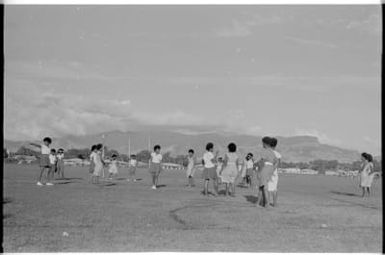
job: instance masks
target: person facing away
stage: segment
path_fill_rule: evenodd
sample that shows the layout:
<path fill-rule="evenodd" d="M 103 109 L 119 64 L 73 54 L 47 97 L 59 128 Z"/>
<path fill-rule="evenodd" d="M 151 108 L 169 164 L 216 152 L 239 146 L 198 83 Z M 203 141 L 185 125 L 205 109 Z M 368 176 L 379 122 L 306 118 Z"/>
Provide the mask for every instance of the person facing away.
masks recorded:
<path fill-rule="evenodd" d="M 135 182 L 137 181 L 136 177 L 135 177 L 137 165 L 137 162 L 136 155 L 132 154 L 131 156 L 130 154 L 129 165 L 129 178 L 127 179 L 128 183 L 131 179 L 132 180 Z"/>
<path fill-rule="evenodd" d="M 271 137 L 262 137 L 262 144 L 263 148 L 260 158 L 257 163 L 258 169 L 257 177 L 258 179 L 258 187 L 259 191 L 256 203 L 257 207 L 261 201 L 266 208 L 270 208 L 270 203 L 268 195 L 268 189 L 267 184 L 274 172 L 277 159 L 272 149 L 273 143 Z"/>
<path fill-rule="evenodd" d="M 217 168 L 216 166 L 217 178 L 218 184 L 222 184 L 222 178 L 221 174 L 223 167 L 223 156 L 222 158 L 221 156 L 217 158 Z"/>
<path fill-rule="evenodd" d="M 188 154 L 188 158 L 187 156 L 188 162 L 186 173 L 186 175 L 188 179 L 188 183 L 187 186 L 190 187 L 195 187 L 194 178 L 195 168 L 196 162 L 196 158 L 194 154 L 194 150 L 193 149 L 189 149 Z"/>
<path fill-rule="evenodd" d="M 254 184 L 252 183 L 254 172 L 254 165 L 253 154 L 250 152 L 249 152 L 246 157 L 245 160 L 245 166 L 244 168 L 246 169 L 245 180 L 246 186 L 250 187 Z"/>
<path fill-rule="evenodd" d="M 159 176 L 161 171 L 162 165 L 161 165 L 163 157 L 162 156 L 161 151 L 161 147 L 160 145 L 156 145 L 154 146 L 154 150 L 151 154 L 151 157 L 149 163 L 149 171 L 152 177 L 152 189 L 156 190 L 158 185 Z"/>
<path fill-rule="evenodd" d="M 238 175 L 240 162 L 239 161 L 239 157 L 236 151 L 237 148 L 235 143 L 230 143 L 228 146 L 228 151 L 225 155 L 223 162 L 223 167 L 221 173 L 222 183 L 225 183 L 226 188 L 225 193 L 226 197 L 228 195 L 235 196 L 235 181 Z M 229 194 L 229 190 L 231 191 Z"/>
<path fill-rule="evenodd" d="M 203 158 L 204 168 L 202 173 L 202 177 L 204 180 L 204 189 L 203 194 L 207 196 L 209 195 L 208 186 L 209 181 L 212 180 L 215 193 L 214 196 L 218 196 L 218 185 L 216 169 L 216 164 L 215 166 L 217 156 L 218 154 L 218 150 L 214 156 L 214 152 L 213 154 L 214 146 L 211 142 L 206 145 L 206 151 L 203 156 Z"/>
<path fill-rule="evenodd" d="M 99 183 L 99 179 L 102 174 L 104 163 L 102 159 L 102 150 L 103 146 L 102 144 L 98 144 L 97 146 L 96 144 L 96 152 L 93 157 L 94 161 L 94 167 L 92 183 L 97 184 Z"/>
<path fill-rule="evenodd" d="M 29 144 L 40 149 L 40 154 L 41 152 L 40 159 L 40 171 L 37 180 L 37 185 L 39 186 L 44 186 L 43 177 L 46 172 L 46 183 L 44 184 L 51 185 L 52 185 L 50 177 L 48 173 L 50 169 L 50 165 L 49 156 L 51 152 L 50 150 L 50 146 L 53 140 L 49 137 L 45 137 L 42 144 L 31 143 Z"/>

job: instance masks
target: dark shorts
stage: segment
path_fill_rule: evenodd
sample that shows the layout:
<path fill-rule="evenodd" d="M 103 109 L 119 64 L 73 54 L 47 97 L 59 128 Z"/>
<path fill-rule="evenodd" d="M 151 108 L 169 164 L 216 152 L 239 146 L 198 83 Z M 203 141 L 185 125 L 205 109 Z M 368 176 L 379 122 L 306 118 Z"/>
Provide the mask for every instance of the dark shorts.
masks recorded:
<path fill-rule="evenodd" d="M 202 177 L 204 180 L 208 180 L 210 179 L 215 180 L 219 177 L 217 177 L 216 167 L 215 166 L 211 168 L 204 168 L 202 173 Z"/>
<path fill-rule="evenodd" d="M 155 175 L 156 176 L 160 174 L 161 168 L 161 164 L 159 163 L 151 163 L 149 170 L 149 171 L 151 175 Z"/>
<path fill-rule="evenodd" d="M 52 165 L 50 165 L 49 155 L 47 154 L 42 154 L 40 158 L 40 167 L 44 167 L 48 168 Z"/>
<path fill-rule="evenodd" d="M 247 169 L 246 172 L 246 176 L 253 176 L 254 172 L 253 174 L 254 170 L 251 168 L 249 169 Z"/>

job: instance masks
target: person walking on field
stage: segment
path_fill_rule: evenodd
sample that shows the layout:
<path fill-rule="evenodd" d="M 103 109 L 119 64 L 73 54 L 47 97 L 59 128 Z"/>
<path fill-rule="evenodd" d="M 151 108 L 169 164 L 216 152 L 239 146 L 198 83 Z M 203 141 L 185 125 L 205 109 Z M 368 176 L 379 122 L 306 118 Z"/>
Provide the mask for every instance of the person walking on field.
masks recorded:
<path fill-rule="evenodd" d="M 195 167 L 196 162 L 196 158 L 194 154 L 194 150 L 192 149 L 191 148 L 188 152 L 188 162 L 186 174 L 188 179 L 188 182 L 187 186 L 190 187 L 195 187 L 194 179 Z"/>
<path fill-rule="evenodd" d="M 210 180 L 212 180 L 215 193 L 214 196 L 218 196 L 218 184 L 217 179 L 218 181 L 216 170 L 216 165 L 215 165 L 218 152 L 216 152 L 215 156 L 213 153 L 214 147 L 213 143 L 208 143 L 206 146 L 206 151 L 203 156 L 203 161 L 204 167 L 202 175 L 202 177 L 204 180 L 204 189 L 203 193 L 206 197 L 207 196 L 209 195 L 208 186 Z"/>
<path fill-rule="evenodd" d="M 160 153 L 161 149 L 160 145 L 155 145 L 154 148 L 154 152 L 151 153 L 151 157 L 149 161 L 149 171 L 152 177 L 152 189 L 156 190 L 157 189 L 158 181 L 162 166 L 161 164 L 162 162 L 162 154 Z"/>
<path fill-rule="evenodd" d="M 228 146 L 228 152 L 225 154 L 223 162 L 223 168 L 221 172 L 222 183 L 224 183 L 226 187 L 225 194 L 226 196 L 230 195 L 235 198 L 235 181 L 238 175 L 238 171 L 240 163 L 238 154 L 236 152 L 236 144 L 232 143 L 231 142 Z M 230 194 L 229 190 L 231 190 Z"/>
<path fill-rule="evenodd" d="M 62 179 L 66 178 L 64 176 L 64 149 L 60 148 L 58 151 L 57 158 L 57 170 L 58 176 Z"/>
<path fill-rule="evenodd" d="M 137 164 L 136 154 L 135 156 L 134 154 L 130 156 L 129 163 L 129 178 L 127 179 L 128 183 L 131 179 L 134 182 L 138 181 L 137 180 L 135 176 L 136 172 Z"/>

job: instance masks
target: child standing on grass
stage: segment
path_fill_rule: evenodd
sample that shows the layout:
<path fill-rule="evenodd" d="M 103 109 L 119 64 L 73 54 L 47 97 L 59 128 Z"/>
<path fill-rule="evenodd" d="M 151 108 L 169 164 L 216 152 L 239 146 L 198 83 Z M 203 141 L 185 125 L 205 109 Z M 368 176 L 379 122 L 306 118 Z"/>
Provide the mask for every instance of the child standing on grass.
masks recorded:
<path fill-rule="evenodd" d="M 42 180 L 44 173 L 47 172 L 46 178 L 47 184 L 49 183 L 51 184 L 48 174 L 50 167 L 49 154 L 50 156 L 50 146 L 52 142 L 52 139 L 48 137 L 45 137 L 43 140 L 43 144 L 41 145 L 33 143 L 30 143 L 30 145 L 37 147 L 41 149 L 40 166 L 40 172 L 38 178 L 37 184 L 38 186 L 42 186 L 43 185 Z"/>
<path fill-rule="evenodd" d="M 261 152 L 261 159 L 257 162 L 258 170 L 258 187 L 259 191 L 256 203 L 257 207 L 261 201 L 265 208 L 270 208 L 270 203 L 268 193 L 268 189 L 267 184 L 273 174 L 276 165 L 277 159 L 272 149 L 272 139 L 269 137 L 263 137 L 262 142 L 263 146 L 263 150 Z"/>
<path fill-rule="evenodd" d="M 160 145 L 155 145 L 154 148 L 154 152 L 151 153 L 151 157 L 149 161 L 149 171 L 152 177 L 152 189 L 157 190 L 158 180 L 161 170 L 162 155 L 160 152 L 161 148 Z"/>
<path fill-rule="evenodd" d="M 252 153 L 248 153 L 245 159 L 246 159 L 245 165 L 246 173 L 245 177 L 246 183 L 247 186 L 250 187 L 253 185 L 252 180 L 253 180 L 254 170 L 254 166 L 253 155 Z"/>
<path fill-rule="evenodd" d="M 58 151 L 57 158 L 57 171 L 60 178 L 62 179 L 66 178 L 64 176 L 64 149 L 60 148 Z"/>
<path fill-rule="evenodd" d="M 215 165 L 218 152 L 214 155 L 213 153 L 214 147 L 213 143 L 208 143 L 206 146 L 206 151 L 203 156 L 204 169 L 203 170 L 202 176 L 204 180 L 204 189 L 203 194 L 207 196 L 209 195 L 208 186 L 210 180 L 212 180 L 215 193 L 214 196 L 218 195 L 218 181 L 216 170 L 216 165 Z"/>
<path fill-rule="evenodd" d="M 138 180 L 135 177 L 135 176 L 137 165 L 136 155 L 131 155 L 129 161 L 129 178 L 127 179 L 128 183 L 131 179 L 132 180 L 135 182 Z"/>
<path fill-rule="evenodd" d="M 188 183 L 187 186 L 190 187 L 195 187 L 194 180 L 193 175 L 194 177 L 195 170 L 196 158 L 194 154 L 194 150 L 192 149 L 191 148 L 188 152 L 188 162 L 186 174 L 188 179 Z"/>
<path fill-rule="evenodd" d="M 222 180 L 222 182 L 226 184 L 226 189 L 225 194 L 226 196 L 231 194 L 232 197 L 235 197 L 235 181 L 238 175 L 238 171 L 240 163 L 238 154 L 236 152 L 236 144 L 231 142 L 228 146 L 228 151 L 225 155 L 223 162 L 223 168 L 221 172 Z M 229 190 L 231 190 L 230 194 Z"/>
<path fill-rule="evenodd" d="M 278 179 L 278 168 L 280 163 L 281 157 L 282 157 L 280 153 L 276 151 L 276 148 L 278 141 L 276 138 L 272 138 L 271 141 L 271 147 L 277 159 L 276 164 L 274 167 L 275 169 L 271 178 L 268 183 L 269 201 L 271 201 L 271 196 L 273 199 L 273 204 L 272 204 L 275 208 L 277 205 L 277 201 L 278 195 L 277 191 Z"/>
<path fill-rule="evenodd" d="M 57 171 L 57 162 L 56 151 L 55 149 L 51 149 L 51 152 L 49 156 L 50 166 L 50 171 L 49 169 L 48 175 L 49 175 L 51 180 L 55 179 L 54 178 L 54 173 L 58 172 Z M 53 183 L 49 182 L 51 183 L 47 183 L 46 185 L 53 185 Z"/>
<path fill-rule="evenodd" d="M 218 157 L 217 161 L 217 165 L 216 169 L 217 175 L 218 184 L 222 184 L 222 178 L 221 174 L 223 167 L 223 159 L 222 157 Z"/>
<path fill-rule="evenodd" d="M 112 176 L 113 177 L 118 175 L 117 156 L 118 155 L 114 154 L 111 157 L 111 162 L 108 170 L 109 174 L 109 179 L 112 180 Z"/>
<path fill-rule="evenodd" d="M 99 179 L 102 173 L 104 165 L 102 159 L 102 150 L 103 146 L 102 144 L 98 144 L 97 146 L 96 144 L 96 152 L 93 157 L 94 161 L 94 167 L 92 183 L 94 184 L 98 184 L 99 183 Z"/>

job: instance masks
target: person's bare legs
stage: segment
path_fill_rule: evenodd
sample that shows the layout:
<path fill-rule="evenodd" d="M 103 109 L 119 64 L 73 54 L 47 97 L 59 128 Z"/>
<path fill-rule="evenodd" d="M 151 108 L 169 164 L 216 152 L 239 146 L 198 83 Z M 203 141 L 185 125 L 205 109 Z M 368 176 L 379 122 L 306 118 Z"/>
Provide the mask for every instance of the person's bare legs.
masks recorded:
<path fill-rule="evenodd" d="M 273 192 L 273 205 L 274 207 L 278 206 L 277 202 L 278 196 L 278 191 L 277 190 Z"/>
<path fill-rule="evenodd" d="M 367 187 L 367 193 L 369 197 L 370 195 L 370 187 Z"/>
<path fill-rule="evenodd" d="M 40 170 L 40 172 L 38 176 L 38 181 L 37 179 L 38 183 L 42 183 L 42 179 L 45 171 L 45 167 L 41 167 Z"/>
<path fill-rule="evenodd" d="M 204 184 L 204 195 L 208 195 L 208 186 L 209 180 L 207 179 L 205 179 Z"/>
<path fill-rule="evenodd" d="M 231 192 L 231 196 L 234 197 L 235 197 L 235 183 L 230 183 Z"/>
<path fill-rule="evenodd" d="M 213 186 L 215 194 L 216 195 L 218 195 L 219 194 L 218 189 L 218 179 L 214 179 L 213 182 Z"/>
<path fill-rule="evenodd" d="M 258 187 L 258 194 L 256 202 L 256 206 L 258 207 L 261 205 L 259 205 L 262 200 L 262 195 L 263 197 L 262 192 L 262 188 L 260 187 Z"/>
<path fill-rule="evenodd" d="M 362 193 L 362 197 L 365 197 L 365 187 L 362 187 L 362 191 L 364 191 Z"/>
<path fill-rule="evenodd" d="M 267 185 L 265 185 L 263 190 L 264 204 L 265 208 L 269 208 L 270 206 L 270 201 L 267 188 Z"/>
<path fill-rule="evenodd" d="M 229 194 L 229 190 L 228 183 L 225 183 L 225 196 L 228 196 Z"/>

